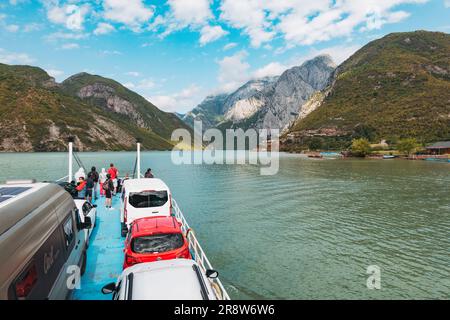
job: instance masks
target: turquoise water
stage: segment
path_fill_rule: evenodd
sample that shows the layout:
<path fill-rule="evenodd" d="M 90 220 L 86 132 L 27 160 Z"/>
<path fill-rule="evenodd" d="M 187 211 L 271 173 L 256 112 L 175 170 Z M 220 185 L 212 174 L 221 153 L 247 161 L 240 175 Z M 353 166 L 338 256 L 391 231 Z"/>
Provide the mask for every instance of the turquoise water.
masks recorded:
<path fill-rule="evenodd" d="M 258 166 L 244 165 L 173 165 L 168 152 L 145 152 L 143 156 L 143 167 L 151 167 L 156 175 L 166 181 L 197 235 L 214 267 L 219 270 L 221 278 L 233 299 L 277 298 L 282 299 L 363 299 L 368 298 L 389 299 L 450 298 L 450 164 L 421 161 L 383 160 L 322 160 L 304 159 L 294 155 L 281 154 L 279 174 L 272 176 L 261 176 Z M 67 155 L 60 153 L 37 153 L 33 154 L 0 154 L 0 181 L 13 177 L 46 180 L 56 179 L 67 174 Z M 135 157 L 134 153 L 83 153 L 79 155 L 86 166 L 95 165 L 100 168 L 113 161 L 122 173 L 132 172 Z M 378 265 L 381 269 L 381 290 L 369 290 L 366 286 L 368 265 Z"/>

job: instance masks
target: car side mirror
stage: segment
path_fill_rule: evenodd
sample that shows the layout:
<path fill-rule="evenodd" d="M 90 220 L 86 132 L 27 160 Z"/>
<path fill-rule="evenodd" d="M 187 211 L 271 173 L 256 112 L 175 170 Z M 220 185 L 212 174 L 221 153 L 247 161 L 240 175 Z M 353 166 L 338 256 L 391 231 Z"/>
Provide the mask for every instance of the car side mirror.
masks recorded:
<path fill-rule="evenodd" d="M 92 228 L 92 222 L 90 217 L 86 216 L 85 215 L 84 222 L 83 224 L 82 222 L 82 229 L 88 229 Z"/>
<path fill-rule="evenodd" d="M 101 290 L 103 294 L 110 294 L 116 291 L 116 285 L 113 281 L 112 283 L 110 283 L 104 286 L 103 287 Z"/>
<path fill-rule="evenodd" d="M 209 269 L 207 270 L 206 271 L 206 277 L 211 279 L 215 279 L 218 278 L 219 274 L 218 271 Z"/>

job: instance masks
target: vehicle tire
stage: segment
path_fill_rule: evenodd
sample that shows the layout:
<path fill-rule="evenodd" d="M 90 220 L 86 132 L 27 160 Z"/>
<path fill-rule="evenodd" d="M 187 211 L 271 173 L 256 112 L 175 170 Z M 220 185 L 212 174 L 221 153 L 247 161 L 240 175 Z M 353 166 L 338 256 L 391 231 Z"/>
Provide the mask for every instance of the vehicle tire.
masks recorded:
<path fill-rule="evenodd" d="M 82 258 L 82 262 L 80 270 L 80 275 L 83 276 L 86 270 L 87 258 L 86 249 L 83 253 Z"/>

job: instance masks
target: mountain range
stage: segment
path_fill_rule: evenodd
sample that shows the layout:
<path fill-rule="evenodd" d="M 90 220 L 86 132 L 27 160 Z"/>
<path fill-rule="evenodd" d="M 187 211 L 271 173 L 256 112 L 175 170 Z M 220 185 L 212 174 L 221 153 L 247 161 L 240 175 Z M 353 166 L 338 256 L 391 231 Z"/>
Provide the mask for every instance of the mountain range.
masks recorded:
<path fill-rule="evenodd" d="M 135 138 L 141 138 L 145 149 L 158 150 L 171 150 L 174 142 L 170 141 L 171 132 L 179 127 L 191 130 L 194 120 L 203 120 L 203 129 L 216 127 L 222 130 L 233 128 L 279 128 L 282 132 L 282 150 L 293 151 L 306 149 L 313 138 L 329 148 L 346 148 L 354 137 L 363 137 L 375 142 L 382 139 L 394 142 L 402 138 L 415 138 L 424 143 L 439 140 L 450 140 L 450 34 L 438 32 L 417 31 L 391 34 L 367 44 L 337 67 L 327 55 L 322 55 L 287 70 L 279 76 L 252 79 L 233 92 L 210 96 L 186 115 L 163 112 L 147 100 L 114 80 L 86 73 L 78 73 L 59 84 L 42 69 L 29 66 L 15 66 L 0 64 L 0 151 L 61 151 L 66 149 L 67 137 L 74 136 L 78 150 L 134 150 Z"/>
<path fill-rule="evenodd" d="M 336 68 L 329 56 L 319 56 L 298 66 L 287 70 L 278 77 L 251 80 L 232 93 L 208 97 L 199 105 L 183 117 L 184 121 L 191 125 L 195 119 L 204 121 L 204 128 L 215 127 L 223 130 L 230 128 L 279 128 L 282 132 L 282 150 L 306 149 L 310 140 L 314 138 L 319 139 L 330 148 L 346 148 L 354 137 L 363 137 L 375 142 L 383 139 L 394 142 L 402 138 L 415 138 L 424 143 L 432 141 L 450 139 L 450 35 L 440 32 L 416 31 L 414 32 L 394 33 L 368 43 Z"/>
<path fill-rule="evenodd" d="M 323 93 L 318 101 L 319 107 L 302 119 L 298 119 L 289 134 L 294 145 L 301 143 L 302 138 L 314 136 L 323 138 L 332 142 L 340 139 L 346 141 L 354 137 L 363 137 L 373 141 L 384 139 L 394 142 L 402 138 L 415 138 L 424 143 L 433 141 L 450 139 L 450 34 L 438 32 L 416 31 L 417 32 L 394 33 L 369 43 L 340 65 L 333 74 L 330 85 Z"/>
<path fill-rule="evenodd" d="M 59 151 L 66 150 L 66 141 L 69 136 L 74 136 L 78 150 L 130 150 L 134 148 L 136 138 L 140 138 L 145 149 L 167 150 L 173 147 L 170 137 L 172 131 L 177 128 L 191 129 L 174 114 L 162 111 L 142 97 L 113 80 L 85 73 L 76 74 L 59 84 L 42 69 L 28 66 L 12 66 L 0 64 L 0 136 L 0 151 Z"/>
<path fill-rule="evenodd" d="M 194 119 L 203 121 L 203 128 L 217 127 L 222 129 L 235 128 L 278 128 L 285 130 L 296 120 L 301 111 L 301 106 L 305 104 L 313 94 L 324 89 L 329 83 L 330 78 L 335 69 L 335 65 L 329 55 L 321 55 L 298 66 L 288 69 L 280 77 L 268 77 L 250 80 L 231 94 L 222 94 L 208 97 L 198 106 L 184 116 L 183 120 L 192 125 Z"/>

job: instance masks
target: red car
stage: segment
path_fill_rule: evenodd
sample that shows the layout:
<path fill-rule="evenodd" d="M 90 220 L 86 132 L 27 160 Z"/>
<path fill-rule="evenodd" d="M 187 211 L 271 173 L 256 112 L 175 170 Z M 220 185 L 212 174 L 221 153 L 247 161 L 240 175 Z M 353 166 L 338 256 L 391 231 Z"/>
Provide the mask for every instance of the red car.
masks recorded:
<path fill-rule="evenodd" d="M 182 258 L 191 259 L 191 255 L 189 249 L 189 245 L 186 236 L 182 233 L 181 224 L 174 216 L 166 217 L 148 217 L 135 220 L 132 224 L 131 229 L 125 242 L 125 256 L 123 269 L 139 263 Z"/>

